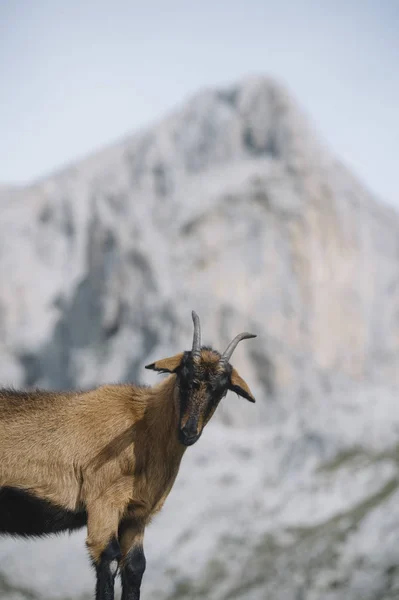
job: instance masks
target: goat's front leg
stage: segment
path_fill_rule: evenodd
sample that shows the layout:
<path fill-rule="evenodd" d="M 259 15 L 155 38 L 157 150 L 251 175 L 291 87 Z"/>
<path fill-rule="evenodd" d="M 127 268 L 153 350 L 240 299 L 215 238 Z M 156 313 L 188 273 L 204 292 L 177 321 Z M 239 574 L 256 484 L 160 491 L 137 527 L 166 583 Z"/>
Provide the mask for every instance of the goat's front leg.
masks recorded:
<path fill-rule="evenodd" d="M 121 557 L 121 552 L 117 536 L 118 530 L 119 512 L 113 508 L 99 502 L 90 507 L 88 511 L 88 533 L 86 543 L 96 571 L 96 600 L 114 600 L 114 583 L 115 577 Z"/>
<path fill-rule="evenodd" d="M 143 546 L 144 527 L 133 517 L 128 517 L 121 522 L 119 530 L 119 541 L 122 554 L 121 567 L 122 591 L 122 600 L 140 600 L 140 591 L 142 579 L 146 565 L 146 561 Z"/>
<path fill-rule="evenodd" d="M 88 494 L 87 502 L 88 524 L 88 533 L 86 543 L 96 570 L 96 600 L 114 600 L 114 580 L 121 558 L 121 551 L 118 539 L 119 522 L 128 505 L 132 492 L 132 481 L 130 477 L 121 477 L 105 488 L 99 496 L 96 492 L 98 487 L 98 479 L 93 485 L 93 480 L 88 480 L 87 487 L 92 494 Z"/>

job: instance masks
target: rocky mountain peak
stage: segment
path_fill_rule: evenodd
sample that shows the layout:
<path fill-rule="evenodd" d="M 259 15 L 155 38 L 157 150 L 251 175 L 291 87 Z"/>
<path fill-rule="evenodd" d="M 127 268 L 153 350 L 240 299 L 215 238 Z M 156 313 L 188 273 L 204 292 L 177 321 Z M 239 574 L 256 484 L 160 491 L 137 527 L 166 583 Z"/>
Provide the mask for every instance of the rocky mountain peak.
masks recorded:
<path fill-rule="evenodd" d="M 397 500 L 399 475 L 396 450 L 399 413 L 395 396 L 399 378 L 399 219 L 396 212 L 378 203 L 318 139 L 308 119 L 281 85 L 265 77 L 250 77 L 231 86 L 204 90 L 154 125 L 25 188 L 0 190 L 2 209 L 0 221 L 0 377 L 3 385 L 73 388 L 127 380 L 154 382 L 143 366 L 160 357 L 190 347 L 192 334 L 191 309 L 201 314 L 204 341 L 222 350 L 236 333 L 247 329 L 259 335 L 256 340 L 238 347 L 233 362 L 250 384 L 258 403 L 253 407 L 229 394 L 197 448 L 188 456 L 167 506 L 149 538 L 149 555 L 154 557 L 148 585 L 161 598 L 177 598 L 185 592 L 212 600 L 280 598 L 370 600 L 388 589 L 399 589 L 391 567 L 399 562 L 396 543 L 377 550 L 366 543 L 375 535 L 398 527 Z M 83 540 L 78 536 L 71 540 L 39 542 L 38 562 L 25 570 L 27 597 L 56 598 L 49 586 L 42 590 L 32 569 L 47 569 L 56 548 L 71 557 L 69 544 L 74 544 L 74 581 L 64 579 L 60 594 L 73 596 L 89 587 Z M 31 546 L 7 541 L 0 543 L 0 556 L 7 565 L 18 555 L 18 568 L 9 568 L 4 590 L 18 589 L 21 597 L 20 564 Z M 373 573 L 373 587 L 366 585 Z"/>

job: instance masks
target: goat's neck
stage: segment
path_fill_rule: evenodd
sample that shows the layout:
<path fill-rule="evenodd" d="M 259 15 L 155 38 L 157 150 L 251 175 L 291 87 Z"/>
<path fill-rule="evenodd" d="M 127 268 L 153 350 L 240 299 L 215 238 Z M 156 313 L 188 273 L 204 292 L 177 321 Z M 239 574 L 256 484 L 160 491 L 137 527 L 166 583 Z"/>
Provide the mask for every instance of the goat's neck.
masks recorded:
<path fill-rule="evenodd" d="M 178 441 L 178 434 L 179 418 L 177 397 L 178 391 L 176 387 L 176 375 L 171 375 L 158 385 L 154 387 L 148 403 L 146 413 L 144 419 L 146 423 L 146 427 L 149 434 L 156 445 L 165 452 L 175 454 L 181 458 L 186 448 Z"/>

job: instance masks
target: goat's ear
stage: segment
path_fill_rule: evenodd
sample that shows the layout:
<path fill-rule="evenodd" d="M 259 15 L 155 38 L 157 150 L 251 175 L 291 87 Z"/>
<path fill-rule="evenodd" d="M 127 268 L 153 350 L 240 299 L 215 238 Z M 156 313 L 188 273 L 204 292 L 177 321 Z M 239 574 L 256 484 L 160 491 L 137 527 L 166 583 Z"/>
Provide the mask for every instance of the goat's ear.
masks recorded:
<path fill-rule="evenodd" d="M 183 352 L 174 356 L 159 360 L 151 364 L 145 366 L 146 369 L 150 369 L 156 371 L 166 373 L 171 373 L 175 372 L 180 365 L 184 355 Z"/>
<path fill-rule="evenodd" d="M 252 394 L 248 385 L 233 367 L 232 371 L 229 389 L 234 392 L 251 402 L 255 403 L 255 399 Z"/>

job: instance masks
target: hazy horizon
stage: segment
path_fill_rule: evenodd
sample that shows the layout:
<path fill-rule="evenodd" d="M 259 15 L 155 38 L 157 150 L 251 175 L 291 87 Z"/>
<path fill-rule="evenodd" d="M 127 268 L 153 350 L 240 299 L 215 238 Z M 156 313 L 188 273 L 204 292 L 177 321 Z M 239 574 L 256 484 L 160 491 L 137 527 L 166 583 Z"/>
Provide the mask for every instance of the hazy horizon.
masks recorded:
<path fill-rule="evenodd" d="M 222 0 L 216 5 L 207 0 L 194 8 L 181 0 L 173 0 L 166 5 L 156 0 L 142 4 L 120 0 L 111 6 L 103 1 L 57 5 L 46 0 L 12 2 L 7 0 L 0 5 L 0 63 L 3 82 L 0 106 L 0 183 L 7 185 L 29 183 L 82 158 L 158 120 L 205 87 L 227 85 L 251 74 L 271 76 L 285 85 L 310 118 L 317 132 L 335 154 L 380 198 L 399 207 L 396 179 L 396 167 L 399 154 L 399 78 L 397 72 L 399 53 L 399 4 L 392 0 L 384 0 L 377 5 L 373 0 L 319 3 L 314 0 L 291 2 L 249 0 L 245 3 Z"/>

